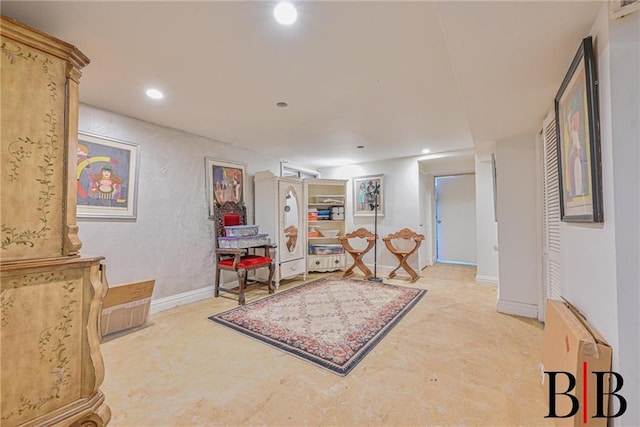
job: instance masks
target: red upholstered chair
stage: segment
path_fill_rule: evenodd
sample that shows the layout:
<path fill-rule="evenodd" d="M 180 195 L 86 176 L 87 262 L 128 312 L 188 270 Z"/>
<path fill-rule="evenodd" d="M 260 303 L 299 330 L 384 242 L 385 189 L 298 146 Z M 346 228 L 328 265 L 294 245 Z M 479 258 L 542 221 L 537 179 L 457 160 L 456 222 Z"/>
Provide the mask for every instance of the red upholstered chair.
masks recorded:
<path fill-rule="evenodd" d="M 218 238 L 225 237 L 225 227 L 237 225 L 246 225 L 246 210 L 245 205 L 231 202 L 225 202 L 221 205 L 216 205 L 214 213 L 216 266 L 216 275 L 214 291 L 214 296 L 218 298 L 220 290 L 220 284 L 221 270 L 234 271 L 238 278 L 238 287 L 231 289 L 224 288 L 223 291 L 237 294 L 239 305 L 245 305 L 245 290 L 249 284 L 266 284 L 271 295 L 275 289 L 272 281 L 275 267 L 269 252 L 276 245 L 261 245 L 248 248 L 232 249 L 220 248 Z M 269 274 L 266 282 L 254 281 L 248 284 L 247 277 L 247 272 L 260 268 L 269 268 Z M 250 250 L 254 252 L 261 249 L 264 254 L 249 254 Z"/>

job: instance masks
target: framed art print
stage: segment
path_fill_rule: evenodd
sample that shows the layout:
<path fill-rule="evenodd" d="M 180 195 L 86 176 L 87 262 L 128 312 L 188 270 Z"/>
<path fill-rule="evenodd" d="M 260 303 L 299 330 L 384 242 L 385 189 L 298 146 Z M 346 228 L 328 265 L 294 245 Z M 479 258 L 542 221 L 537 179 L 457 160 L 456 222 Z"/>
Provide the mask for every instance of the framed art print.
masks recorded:
<path fill-rule="evenodd" d="M 603 221 L 602 187 L 598 101 L 595 59 L 592 43 L 592 37 L 583 39 L 555 99 L 555 111 L 558 142 L 559 183 L 562 221 L 598 223 Z"/>
<path fill-rule="evenodd" d="M 246 186 L 246 168 L 245 164 L 205 157 L 205 162 L 207 198 L 209 209 L 209 218 L 213 218 L 214 209 L 216 205 L 220 205 L 227 201 L 244 204 L 244 193 Z"/>
<path fill-rule="evenodd" d="M 78 133 L 78 144 L 76 173 L 77 185 L 77 218 L 114 219 L 136 219 L 137 201 L 137 188 L 140 145 L 106 137 L 84 133 Z"/>
<path fill-rule="evenodd" d="M 379 175 L 372 175 L 353 178 L 353 188 L 354 202 L 353 207 L 354 216 L 374 216 L 376 213 L 376 202 L 377 204 L 377 217 L 384 217 L 384 183 L 383 179 L 384 175 Z"/>

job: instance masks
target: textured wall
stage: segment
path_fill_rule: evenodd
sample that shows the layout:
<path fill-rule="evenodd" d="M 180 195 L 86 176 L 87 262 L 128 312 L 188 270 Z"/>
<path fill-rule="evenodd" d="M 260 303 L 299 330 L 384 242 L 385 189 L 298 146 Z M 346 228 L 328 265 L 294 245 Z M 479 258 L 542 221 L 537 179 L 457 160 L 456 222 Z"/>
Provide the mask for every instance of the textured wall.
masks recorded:
<path fill-rule="evenodd" d="M 253 219 L 253 172 L 264 169 L 279 170 L 279 160 L 266 155 L 202 137 L 116 114 L 85 105 L 80 105 L 80 131 L 140 144 L 140 164 L 138 182 L 137 221 L 91 220 L 79 220 L 80 238 L 83 243 L 82 256 L 106 256 L 107 276 L 111 286 L 151 278 L 157 280 L 153 299 L 166 297 L 213 285 L 215 271 L 214 266 L 212 222 L 208 218 L 205 179 L 204 160 L 205 156 L 247 163 L 247 187 L 245 195 L 249 216 Z"/>

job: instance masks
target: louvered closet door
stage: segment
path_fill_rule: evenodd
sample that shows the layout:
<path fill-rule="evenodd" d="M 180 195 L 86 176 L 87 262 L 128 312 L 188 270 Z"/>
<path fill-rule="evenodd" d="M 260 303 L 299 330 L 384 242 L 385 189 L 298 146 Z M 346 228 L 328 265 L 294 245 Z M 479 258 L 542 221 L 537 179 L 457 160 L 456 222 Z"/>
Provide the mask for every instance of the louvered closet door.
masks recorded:
<path fill-rule="evenodd" d="M 558 157 L 556 123 L 553 112 L 543 121 L 544 143 L 543 220 L 544 242 L 544 273 L 546 297 L 550 299 L 561 299 L 562 292 L 560 253 L 561 242 L 560 225 L 560 208 L 558 174 Z"/>

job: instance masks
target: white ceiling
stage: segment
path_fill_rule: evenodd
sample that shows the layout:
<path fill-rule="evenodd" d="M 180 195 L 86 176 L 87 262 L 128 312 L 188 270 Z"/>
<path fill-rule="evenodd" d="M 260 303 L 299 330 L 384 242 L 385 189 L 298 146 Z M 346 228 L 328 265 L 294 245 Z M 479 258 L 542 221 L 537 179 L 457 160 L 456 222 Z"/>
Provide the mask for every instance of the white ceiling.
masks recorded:
<path fill-rule="evenodd" d="M 589 31 L 604 3 L 597 1 L 413 1 L 329 1 L 297 2 L 299 20 L 290 28 L 277 24 L 271 15 L 274 2 L 220 1 L 127 2 L 87 1 L 56 2 L 2 1 L 2 13 L 75 45 L 92 60 L 82 76 L 80 101 L 89 105 L 259 151 L 301 166 L 315 167 L 419 155 L 424 147 L 434 153 L 474 149 L 482 151 L 500 139 L 538 131 L 580 41 Z M 143 92 L 150 85 L 165 91 L 164 101 L 150 101 Z M 280 100 L 289 103 L 287 108 L 275 107 Z"/>

